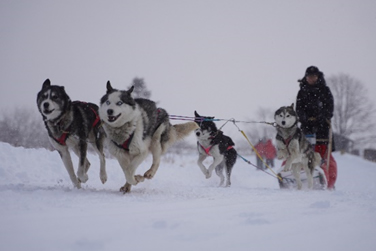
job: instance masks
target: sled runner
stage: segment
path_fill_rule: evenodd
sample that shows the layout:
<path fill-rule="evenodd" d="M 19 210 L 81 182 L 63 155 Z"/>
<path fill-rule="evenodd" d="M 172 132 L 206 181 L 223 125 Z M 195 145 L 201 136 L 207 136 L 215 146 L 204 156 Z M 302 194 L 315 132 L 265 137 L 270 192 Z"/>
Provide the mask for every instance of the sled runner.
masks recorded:
<path fill-rule="evenodd" d="M 278 176 L 282 179 L 278 179 L 279 185 L 281 189 L 297 189 L 297 184 L 295 179 L 291 171 L 285 172 L 283 171 L 284 166 L 283 164 L 280 170 L 283 170 L 282 171 L 278 173 Z M 325 168 L 325 166 L 320 167 L 315 167 L 313 174 L 313 190 L 322 190 L 326 189 L 327 185 L 327 181 L 325 175 L 325 174 L 322 168 Z M 306 174 L 304 170 L 302 168 L 300 175 L 303 186 L 303 188 L 307 188 L 308 187 Z"/>

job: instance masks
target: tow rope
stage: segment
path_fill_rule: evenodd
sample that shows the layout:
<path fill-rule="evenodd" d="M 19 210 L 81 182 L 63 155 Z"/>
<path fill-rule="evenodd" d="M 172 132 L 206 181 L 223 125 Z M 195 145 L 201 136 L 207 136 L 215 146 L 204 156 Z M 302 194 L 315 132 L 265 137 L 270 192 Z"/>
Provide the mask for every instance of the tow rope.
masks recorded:
<path fill-rule="evenodd" d="M 234 125 L 238 128 L 239 132 L 241 132 L 241 133 L 246 139 L 256 154 L 257 156 L 262 162 L 275 176 L 277 178 L 281 181 L 282 181 L 282 178 L 274 172 L 275 171 L 271 168 L 269 166 L 264 160 L 253 145 L 250 141 L 246 135 L 243 130 L 242 130 L 237 126 L 235 122 L 234 121 Z M 268 173 L 268 174 L 272 175 L 269 173 Z"/>

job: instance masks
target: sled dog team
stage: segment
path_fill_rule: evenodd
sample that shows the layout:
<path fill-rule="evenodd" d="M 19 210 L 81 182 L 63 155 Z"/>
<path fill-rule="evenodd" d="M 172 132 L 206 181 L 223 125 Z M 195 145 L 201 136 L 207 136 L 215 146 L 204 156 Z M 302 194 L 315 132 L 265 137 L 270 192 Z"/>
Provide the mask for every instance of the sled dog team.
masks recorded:
<path fill-rule="evenodd" d="M 187 136 L 194 131 L 197 138 L 197 147 L 199 155 L 197 163 L 206 178 L 210 178 L 214 169 L 220 178 L 220 185 L 231 186 L 231 172 L 237 158 L 237 154 L 232 140 L 216 127 L 212 117 L 200 116 L 195 110 L 195 121 L 172 125 L 169 120 L 169 116 L 165 109 L 157 107 L 155 102 L 148 99 L 132 97 L 133 86 L 128 90 L 119 90 L 112 87 L 111 83 L 107 81 L 106 92 L 100 100 L 100 105 L 79 101 L 71 101 L 63 86 L 51 85 L 50 79 L 46 79 L 37 95 L 37 106 L 43 118 L 51 144 L 58 152 L 73 184 L 77 188 L 87 181 L 90 164 L 87 158 L 88 143 L 92 145 L 100 160 L 100 171 L 99 176 L 102 183 L 107 181 L 105 158 L 103 151 L 105 140 L 111 154 L 118 160 L 120 166 L 124 173 L 126 182 L 119 190 L 124 193 L 131 192 L 131 187 L 147 179 L 152 179 L 159 168 L 161 157 L 174 142 Z M 275 116 L 277 127 L 277 139 L 278 158 L 286 160 L 284 170 L 287 171 L 291 169 L 298 183 L 298 189 L 302 189 L 299 175 L 302 168 L 306 171 L 309 188 L 312 188 L 312 171 L 314 167 L 320 164 L 321 158 L 319 154 L 315 153 L 303 134 L 297 126 L 297 117 L 292 105 L 288 107 L 282 107 L 276 111 Z M 150 152 L 152 156 L 152 166 L 142 175 L 136 173 L 137 168 L 145 159 Z M 79 157 L 79 161 L 76 176 L 69 150 L 71 150 Z M 213 162 L 207 169 L 202 162 L 209 156 L 213 157 Z"/>

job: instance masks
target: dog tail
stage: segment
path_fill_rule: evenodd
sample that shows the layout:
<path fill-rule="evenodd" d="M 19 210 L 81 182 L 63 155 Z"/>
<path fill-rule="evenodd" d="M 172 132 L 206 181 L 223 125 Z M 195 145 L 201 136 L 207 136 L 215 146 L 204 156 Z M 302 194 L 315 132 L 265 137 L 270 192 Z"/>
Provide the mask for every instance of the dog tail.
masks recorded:
<path fill-rule="evenodd" d="M 173 125 L 170 132 L 170 135 L 172 142 L 173 143 L 184 138 L 190 134 L 193 131 L 198 128 L 199 128 L 198 124 L 195 122 L 186 122 L 188 123 L 177 124 Z"/>
<path fill-rule="evenodd" d="M 196 122 L 187 122 L 187 123 L 172 125 L 170 123 L 166 124 L 161 124 L 153 135 L 152 140 L 154 142 L 160 142 L 157 144 L 161 144 L 161 147 L 162 153 L 165 153 L 170 146 L 179 140 L 180 140 L 187 136 L 193 131 L 199 127 Z"/>

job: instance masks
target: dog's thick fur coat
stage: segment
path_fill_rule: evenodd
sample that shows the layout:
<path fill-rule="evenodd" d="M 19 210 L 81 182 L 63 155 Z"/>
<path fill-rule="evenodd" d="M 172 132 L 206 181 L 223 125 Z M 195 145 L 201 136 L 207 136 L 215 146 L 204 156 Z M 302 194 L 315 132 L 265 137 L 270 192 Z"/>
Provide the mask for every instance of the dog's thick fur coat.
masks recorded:
<path fill-rule="evenodd" d="M 231 186 L 231 175 L 232 169 L 236 161 L 237 155 L 237 151 L 232 147 L 235 145 L 231 138 L 225 135 L 224 135 L 222 131 L 218 130 L 215 124 L 212 120 L 215 117 L 206 117 L 200 116 L 195 110 L 195 119 L 196 123 L 201 127 L 197 129 L 196 128 L 195 132 L 197 139 L 197 144 L 199 156 L 197 163 L 201 170 L 203 172 L 207 179 L 210 178 L 214 169 L 216 170 L 216 174 L 220 177 L 220 181 L 219 186 L 224 185 L 225 178 L 223 174 L 223 170 L 225 170 L 226 178 L 226 182 L 225 186 L 227 187 Z M 213 161 L 207 170 L 203 163 L 203 162 L 208 156 L 213 156 Z"/>
<path fill-rule="evenodd" d="M 104 132 L 100 126 L 100 122 L 98 112 L 98 106 L 91 103 L 76 101 L 72 102 L 62 86 L 51 85 L 50 81 L 48 78 L 43 84 L 41 89 L 37 96 L 37 105 L 42 117 L 49 135 L 49 139 L 52 145 L 59 153 L 72 182 L 75 187 L 80 188 L 82 183 L 84 183 L 89 179 L 87 174 L 90 164 L 86 157 L 87 153 L 88 141 L 100 157 L 100 178 L 103 184 L 107 181 L 107 176 L 105 166 L 105 157 L 103 152 Z M 69 150 L 72 149 L 75 154 L 79 157 L 77 176 L 75 174 Z"/>
<path fill-rule="evenodd" d="M 277 133 L 276 137 L 277 147 L 277 158 L 285 160 L 285 164 L 284 171 L 289 171 L 291 170 L 297 183 L 297 188 L 302 189 L 302 183 L 300 177 L 300 172 L 302 168 L 305 170 L 307 177 L 309 190 L 313 188 L 313 178 L 312 174 L 315 167 L 320 165 L 321 161 L 321 156 L 313 150 L 312 146 L 306 138 L 305 136 L 297 125 L 298 121 L 294 107 L 294 103 L 290 106 L 285 106 L 280 108 L 276 111 L 274 116 L 277 127 Z"/>
<path fill-rule="evenodd" d="M 161 156 L 174 142 L 187 136 L 198 127 L 195 122 L 190 122 L 181 124 L 171 125 L 169 120 L 169 116 L 165 110 L 161 108 L 157 108 L 155 102 L 147 99 L 139 98 L 132 98 L 133 87 L 126 91 L 114 89 L 108 80 L 106 94 L 101 98 L 99 111 L 100 117 L 103 122 L 103 127 L 106 133 L 110 153 L 116 157 L 124 173 L 126 180 L 126 184 L 119 189 L 124 193 L 131 192 L 131 186 L 143 181 L 145 178 L 149 179 L 153 178 L 159 168 Z M 135 175 L 136 169 L 150 152 L 153 158 L 152 167 L 142 175 Z"/>

